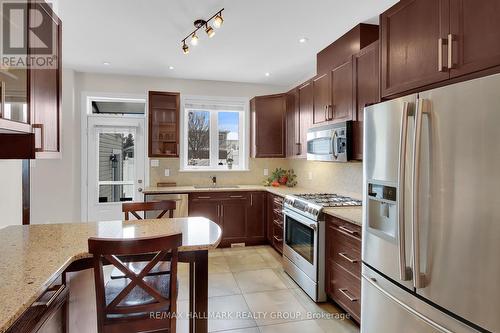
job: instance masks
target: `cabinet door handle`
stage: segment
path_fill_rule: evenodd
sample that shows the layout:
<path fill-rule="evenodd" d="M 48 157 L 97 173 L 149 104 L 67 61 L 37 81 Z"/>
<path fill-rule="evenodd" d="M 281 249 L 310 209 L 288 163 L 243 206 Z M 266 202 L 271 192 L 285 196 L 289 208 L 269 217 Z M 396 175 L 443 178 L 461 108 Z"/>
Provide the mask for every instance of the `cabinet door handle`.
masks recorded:
<path fill-rule="evenodd" d="M 253 194 L 250 194 L 250 206 L 253 206 Z"/>
<path fill-rule="evenodd" d="M 358 233 L 359 232 L 355 231 L 343 226 L 339 226 L 338 228 L 342 231 L 346 232 L 352 235 L 357 235 Z"/>
<path fill-rule="evenodd" d="M 40 131 L 40 147 L 36 147 L 35 145 L 35 152 L 43 152 L 44 150 L 44 128 L 43 124 L 32 124 L 32 128 L 36 130 L 37 129 L 41 130 Z M 36 132 L 35 134 L 35 144 L 36 142 Z"/>
<path fill-rule="evenodd" d="M 230 198 L 243 198 L 243 196 L 239 195 L 230 195 Z"/>
<path fill-rule="evenodd" d="M 220 205 L 220 212 L 221 210 L 220 216 L 223 217 L 224 217 L 224 209 L 223 205 Z"/>
<path fill-rule="evenodd" d="M 349 295 L 348 290 L 349 289 L 343 288 L 339 288 L 338 290 L 346 297 L 352 302 L 354 302 L 358 301 L 358 299 Z"/>
<path fill-rule="evenodd" d="M 328 110 L 327 112 L 328 107 L 329 106 L 325 105 L 324 110 L 324 116 L 325 120 L 328 120 Z"/>
<path fill-rule="evenodd" d="M 339 251 L 338 255 L 343 258 L 350 262 L 351 263 L 357 263 L 358 261 L 359 260 L 353 259 L 351 258 L 344 253 L 340 252 Z"/>
<path fill-rule="evenodd" d="M 220 207 L 221 206 L 217 205 L 217 217 L 221 216 L 220 215 Z"/>
<path fill-rule="evenodd" d="M 454 68 L 452 53 L 453 51 L 453 43 L 454 35 L 450 33 L 449 35 L 448 33 L 448 69 L 450 69 Z"/>
<path fill-rule="evenodd" d="M 6 117 L 4 113 L 6 111 L 4 110 L 5 106 L 5 83 L 4 81 L 0 81 L 0 118 Z"/>
<path fill-rule="evenodd" d="M 199 196 L 196 198 L 201 199 L 211 199 L 211 197 L 209 196 Z"/>

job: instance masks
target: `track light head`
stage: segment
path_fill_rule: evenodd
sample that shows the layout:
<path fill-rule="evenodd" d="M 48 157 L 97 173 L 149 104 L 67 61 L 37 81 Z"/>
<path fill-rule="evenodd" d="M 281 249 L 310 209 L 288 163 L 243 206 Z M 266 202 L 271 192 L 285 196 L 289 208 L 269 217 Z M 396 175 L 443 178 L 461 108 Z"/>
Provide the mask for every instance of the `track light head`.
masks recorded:
<path fill-rule="evenodd" d="M 217 29 L 221 27 L 224 21 L 222 16 L 222 12 L 219 12 L 215 18 L 214 17 L 214 22 L 213 24 L 216 29 L 217 27 Z"/>
<path fill-rule="evenodd" d="M 184 40 L 183 43 L 182 49 L 184 54 L 188 54 L 189 52 L 189 48 L 187 44 L 186 44 Z"/>
<path fill-rule="evenodd" d="M 206 26 L 206 30 L 205 31 L 207 34 L 209 38 L 211 38 L 215 35 L 215 31 L 211 26 L 207 24 Z"/>
<path fill-rule="evenodd" d="M 197 33 L 193 33 L 191 37 L 191 42 L 190 40 L 191 45 L 195 46 L 198 45 L 199 39 L 197 35 L 195 34 Z"/>

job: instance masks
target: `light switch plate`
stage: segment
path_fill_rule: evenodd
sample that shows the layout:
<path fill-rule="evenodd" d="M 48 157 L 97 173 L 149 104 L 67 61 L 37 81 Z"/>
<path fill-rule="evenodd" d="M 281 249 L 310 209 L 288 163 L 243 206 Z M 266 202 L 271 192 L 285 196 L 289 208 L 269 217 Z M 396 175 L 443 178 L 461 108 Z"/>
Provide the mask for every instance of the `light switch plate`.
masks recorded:
<path fill-rule="evenodd" d="M 169 177 L 170 175 L 170 169 L 166 168 L 164 171 L 164 173 L 165 177 Z"/>
<path fill-rule="evenodd" d="M 268 176 L 269 174 L 269 169 L 265 168 L 264 171 L 264 176 Z"/>
<path fill-rule="evenodd" d="M 159 167 L 159 160 L 155 159 L 151 160 L 150 163 L 151 167 Z"/>
<path fill-rule="evenodd" d="M 310 172 L 308 172 L 308 179 L 311 180 L 313 179 L 313 174 L 310 170 Z"/>

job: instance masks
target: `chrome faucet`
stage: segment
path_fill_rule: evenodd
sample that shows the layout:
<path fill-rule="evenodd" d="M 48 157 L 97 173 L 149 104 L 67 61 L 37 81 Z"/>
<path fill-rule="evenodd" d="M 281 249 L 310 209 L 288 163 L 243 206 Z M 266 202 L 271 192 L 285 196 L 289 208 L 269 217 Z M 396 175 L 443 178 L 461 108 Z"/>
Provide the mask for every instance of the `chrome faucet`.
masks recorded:
<path fill-rule="evenodd" d="M 217 177 L 215 176 L 211 176 L 212 184 L 213 187 L 216 187 L 217 185 Z"/>

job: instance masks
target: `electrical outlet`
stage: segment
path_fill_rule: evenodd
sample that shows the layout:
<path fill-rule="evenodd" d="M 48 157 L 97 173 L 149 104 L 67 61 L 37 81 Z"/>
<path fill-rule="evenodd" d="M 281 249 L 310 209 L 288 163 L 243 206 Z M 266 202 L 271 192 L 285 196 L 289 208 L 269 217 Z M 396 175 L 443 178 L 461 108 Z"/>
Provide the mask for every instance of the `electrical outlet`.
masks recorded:
<path fill-rule="evenodd" d="M 310 170 L 308 173 L 308 180 L 312 180 L 313 178 L 313 174 Z"/>
<path fill-rule="evenodd" d="M 170 169 L 166 168 L 164 171 L 164 173 L 165 177 L 169 177 L 170 175 Z"/>
<path fill-rule="evenodd" d="M 269 174 L 269 169 L 265 168 L 264 171 L 264 176 L 268 176 Z"/>
<path fill-rule="evenodd" d="M 159 160 L 155 159 L 151 160 L 150 163 L 151 167 L 159 167 Z"/>

